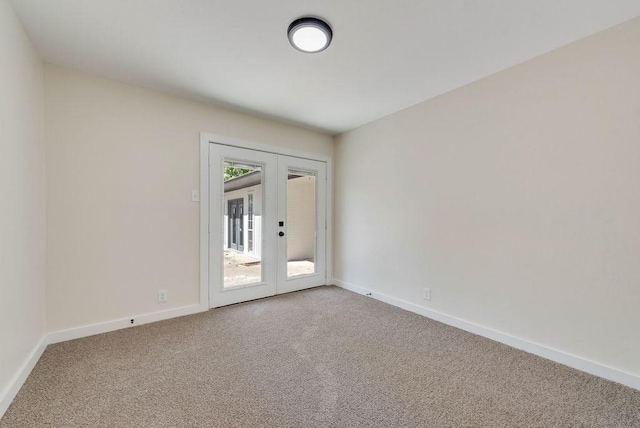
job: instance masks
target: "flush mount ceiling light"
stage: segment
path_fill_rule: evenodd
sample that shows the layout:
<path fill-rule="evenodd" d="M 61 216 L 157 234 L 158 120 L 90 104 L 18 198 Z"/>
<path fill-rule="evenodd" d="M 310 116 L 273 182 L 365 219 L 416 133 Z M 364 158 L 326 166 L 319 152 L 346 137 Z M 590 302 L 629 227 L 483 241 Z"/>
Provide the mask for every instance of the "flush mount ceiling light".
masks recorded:
<path fill-rule="evenodd" d="M 288 29 L 288 37 L 292 46 L 298 50 L 308 53 L 317 53 L 326 49 L 332 41 L 332 31 L 329 25 L 324 21 L 320 19 L 311 17 L 302 17 L 292 22 Z"/>

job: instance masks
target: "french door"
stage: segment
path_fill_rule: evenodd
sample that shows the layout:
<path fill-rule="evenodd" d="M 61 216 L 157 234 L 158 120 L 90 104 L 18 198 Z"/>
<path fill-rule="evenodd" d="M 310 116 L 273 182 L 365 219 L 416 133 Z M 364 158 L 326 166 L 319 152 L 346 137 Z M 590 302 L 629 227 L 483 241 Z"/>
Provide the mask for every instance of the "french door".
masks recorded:
<path fill-rule="evenodd" d="M 322 162 L 218 144 L 209 144 L 209 164 L 210 217 L 209 222 L 209 285 L 210 307 L 217 307 L 326 284 L 326 164 Z"/>

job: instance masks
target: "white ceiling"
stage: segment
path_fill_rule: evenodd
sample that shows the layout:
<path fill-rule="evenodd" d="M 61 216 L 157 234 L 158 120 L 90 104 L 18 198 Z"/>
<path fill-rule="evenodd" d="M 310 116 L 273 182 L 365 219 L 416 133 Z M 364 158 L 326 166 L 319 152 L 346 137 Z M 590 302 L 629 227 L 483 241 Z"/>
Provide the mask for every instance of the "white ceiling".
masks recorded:
<path fill-rule="evenodd" d="M 55 0 L 13 0 L 12 4 L 45 61 L 130 83 L 231 106 L 337 133 L 348 130 L 456 88 L 591 34 L 640 15 L 640 1 L 636 0 Z M 292 20 L 308 14 L 324 17 L 334 29 L 333 44 L 320 54 L 304 54 L 289 46 L 286 30 Z"/>

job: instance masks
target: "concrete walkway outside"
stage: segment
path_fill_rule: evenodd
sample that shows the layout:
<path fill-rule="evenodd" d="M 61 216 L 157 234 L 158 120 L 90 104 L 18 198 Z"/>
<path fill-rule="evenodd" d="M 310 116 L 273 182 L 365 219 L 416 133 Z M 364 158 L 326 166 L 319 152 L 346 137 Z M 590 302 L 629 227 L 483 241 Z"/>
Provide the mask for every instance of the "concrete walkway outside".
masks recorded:
<path fill-rule="evenodd" d="M 250 256 L 234 250 L 228 249 L 224 251 L 224 287 L 230 287 L 251 284 L 261 281 L 261 273 L 262 265 L 260 260 Z M 288 262 L 287 271 L 289 278 L 300 275 L 306 275 L 314 272 L 315 264 L 311 261 L 303 260 Z"/>

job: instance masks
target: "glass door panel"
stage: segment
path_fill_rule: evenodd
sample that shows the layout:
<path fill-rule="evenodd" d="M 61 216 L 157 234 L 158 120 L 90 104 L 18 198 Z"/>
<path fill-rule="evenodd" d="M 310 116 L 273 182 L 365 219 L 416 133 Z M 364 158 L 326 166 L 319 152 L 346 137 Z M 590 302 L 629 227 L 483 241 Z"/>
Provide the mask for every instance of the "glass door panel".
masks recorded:
<path fill-rule="evenodd" d="M 286 196 L 287 200 L 286 222 L 287 228 L 286 238 L 287 252 L 287 278 L 315 273 L 316 231 L 317 220 L 316 215 L 316 172 L 289 170 L 287 174 Z"/>
<path fill-rule="evenodd" d="M 276 155 L 233 147 L 211 144 L 210 149 L 210 259 L 210 299 L 212 308 L 248 300 L 274 295 L 276 291 L 275 259 L 276 231 L 277 160 Z"/>
<path fill-rule="evenodd" d="M 224 194 L 223 198 L 227 209 L 222 223 L 228 238 L 223 241 L 224 261 L 224 268 L 223 283 L 225 288 L 255 284 L 262 282 L 262 264 L 258 253 L 249 251 L 249 241 L 245 246 L 245 237 L 244 228 L 245 222 L 249 228 L 249 216 L 245 214 L 245 199 L 249 205 L 249 195 L 254 206 L 253 195 L 263 195 L 262 176 L 262 166 L 244 164 L 242 169 L 234 166 L 232 159 L 225 159 L 223 168 Z M 262 211 L 262 200 L 258 200 L 258 214 Z M 254 218 L 250 221 L 255 222 L 255 217 L 252 211 Z"/>
<path fill-rule="evenodd" d="M 278 160 L 278 213 L 280 234 L 278 244 L 278 293 L 293 291 L 326 284 L 326 163 L 279 155 Z"/>

